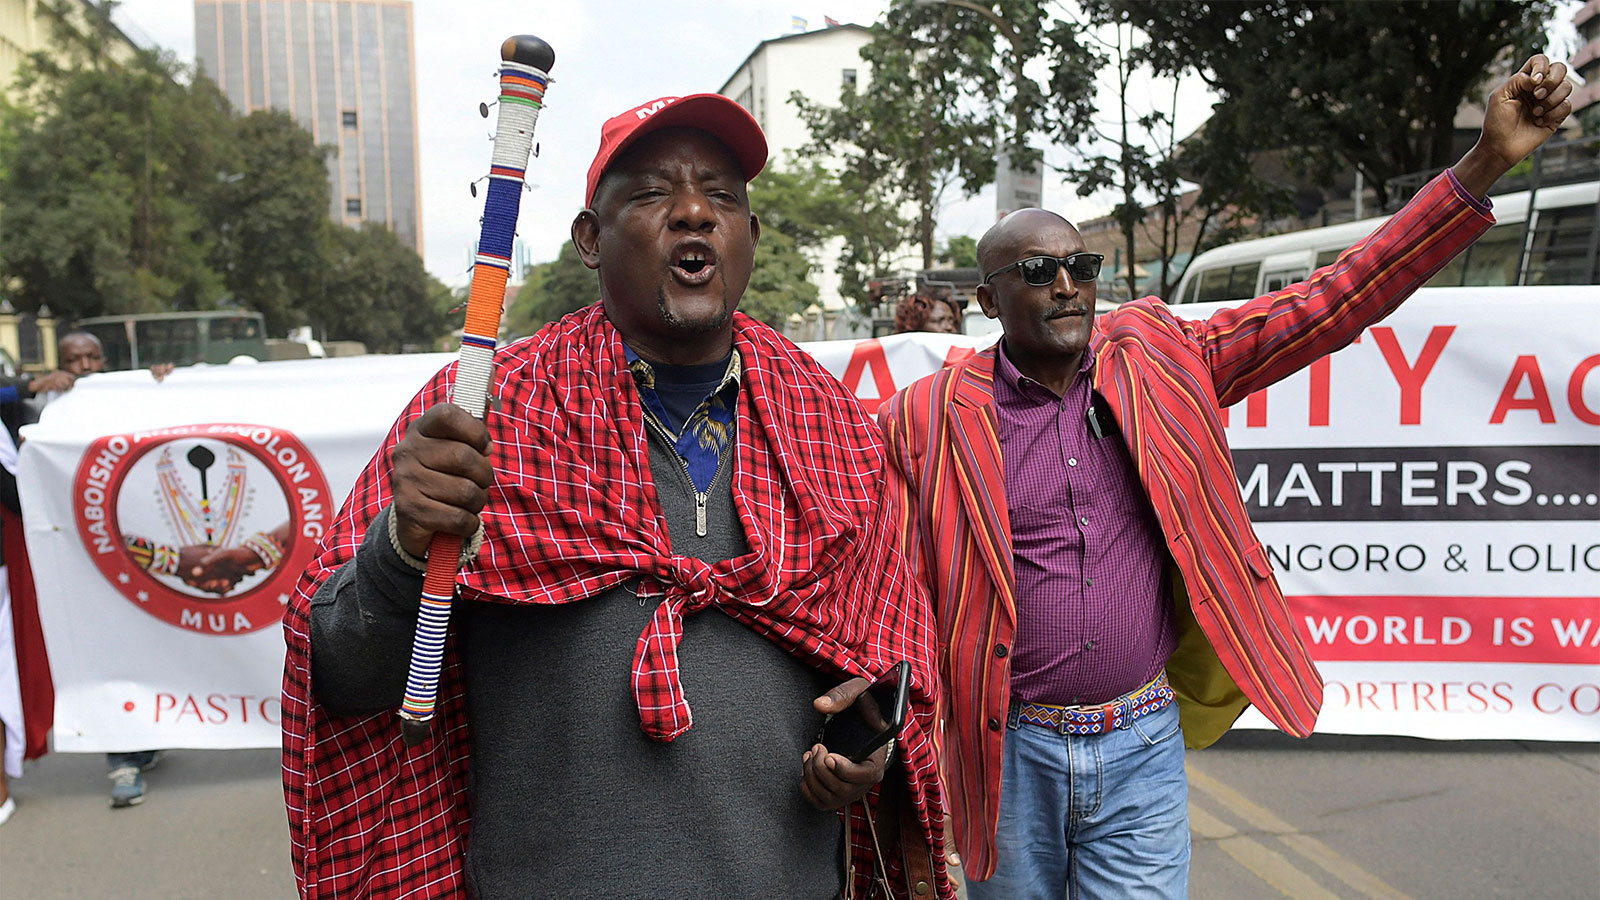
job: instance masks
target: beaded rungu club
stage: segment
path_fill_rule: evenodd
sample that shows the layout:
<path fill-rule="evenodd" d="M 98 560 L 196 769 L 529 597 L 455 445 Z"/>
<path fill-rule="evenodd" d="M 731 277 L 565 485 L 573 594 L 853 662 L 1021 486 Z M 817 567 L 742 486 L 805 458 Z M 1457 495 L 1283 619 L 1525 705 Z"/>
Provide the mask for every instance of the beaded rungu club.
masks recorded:
<path fill-rule="evenodd" d="M 502 43 L 497 126 L 481 231 L 468 302 L 460 353 L 450 401 L 482 420 L 490 385 L 500 317 L 511 266 L 513 240 L 536 123 L 554 59 L 554 51 L 542 38 L 519 34 Z M 404 701 L 399 711 L 403 738 L 409 746 L 426 740 L 434 713 L 445 640 L 461 552 L 461 537 L 436 532 L 429 546 L 421 603 Z"/>

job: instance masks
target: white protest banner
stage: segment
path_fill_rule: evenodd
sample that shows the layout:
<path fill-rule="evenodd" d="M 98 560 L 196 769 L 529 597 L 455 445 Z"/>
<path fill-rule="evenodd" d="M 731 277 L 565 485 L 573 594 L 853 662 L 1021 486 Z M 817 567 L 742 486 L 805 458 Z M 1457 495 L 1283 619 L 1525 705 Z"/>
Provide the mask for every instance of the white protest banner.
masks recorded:
<path fill-rule="evenodd" d="M 1587 287 L 1426 290 L 1347 348 L 1229 410 L 1228 435 L 1248 510 L 1327 686 L 1318 730 L 1342 733 L 1406 734 L 1434 738 L 1600 740 L 1600 332 L 1595 315 L 1600 289 Z M 1245 724 L 1267 725 L 1253 712 Z"/>
<path fill-rule="evenodd" d="M 57 694 L 54 746 L 62 751 L 121 751 L 166 747 L 225 748 L 274 746 L 280 743 L 279 701 L 284 653 L 281 611 L 331 517 L 406 401 L 452 356 L 436 354 L 179 369 L 158 385 L 146 371 L 93 375 L 47 407 L 40 423 L 26 430 L 20 487 L 27 537 Z M 284 558 L 241 581 L 223 595 L 183 581 L 177 563 L 194 564 L 193 547 L 208 544 L 243 549 L 253 535 L 282 528 L 289 549 Z"/>
<path fill-rule="evenodd" d="M 1600 740 L 1600 372 L 1595 287 L 1425 290 L 1354 345 L 1228 410 L 1228 430 L 1248 508 L 1328 686 L 1319 731 L 1453 738 Z M 21 485 L 30 548 L 58 692 L 56 747 L 67 751 L 276 746 L 283 643 L 276 616 L 325 523 L 408 399 L 451 355 L 434 354 L 179 370 L 158 386 L 144 373 L 114 373 L 86 379 L 26 432 Z M 871 408 L 912 381 L 991 342 L 994 338 L 922 334 L 806 347 Z M 175 574 L 184 547 L 207 542 L 238 547 L 258 532 L 286 529 L 287 555 L 219 595 Z M 1177 312 L 1198 318 L 1212 309 L 1196 305 Z M 1266 727 L 1249 712 L 1240 725 Z"/>

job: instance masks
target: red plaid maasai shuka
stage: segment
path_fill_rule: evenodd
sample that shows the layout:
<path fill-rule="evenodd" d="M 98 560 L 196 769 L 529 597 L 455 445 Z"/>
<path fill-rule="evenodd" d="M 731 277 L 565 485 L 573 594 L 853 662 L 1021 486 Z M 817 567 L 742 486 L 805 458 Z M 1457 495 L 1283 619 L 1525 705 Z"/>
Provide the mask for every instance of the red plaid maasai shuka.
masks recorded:
<path fill-rule="evenodd" d="M 676 673 L 683 616 L 714 605 L 820 671 L 841 677 L 876 676 L 900 658 L 912 662 L 913 706 L 897 754 L 930 847 L 942 847 L 942 811 L 933 746 L 934 638 L 930 608 L 897 546 L 898 498 L 885 484 L 884 452 L 877 426 L 861 406 L 814 360 L 767 326 L 736 313 L 734 343 L 744 362 L 737 414 L 734 501 L 751 553 L 715 564 L 673 555 L 649 468 L 643 412 L 618 333 L 595 304 L 500 352 L 492 389 L 499 411 L 487 415 L 496 478 L 482 516 L 487 536 L 481 552 L 458 578 L 465 599 L 509 603 L 558 603 L 582 600 L 634 578 L 663 599 L 636 647 L 632 681 L 645 733 L 669 741 L 692 726 L 692 714 Z M 367 525 L 390 501 L 390 451 L 424 410 L 448 399 L 454 365 L 433 378 L 411 402 L 358 480 L 285 614 L 284 781 L 297 883 L 304 898 L 447 898 L 465 894 L 464 851 L 470 820 L 467 784 L 470 726 L 465 715 L 462 673 L 453 635 L 448 642 L 432 735 L 416 748 L 404 746 L 395 714 L 339 718 L 324 712 L 311 693 L 308 603 L 321 583 L 355 554 Z M 874 861 L 859 803 L 851 805 L 858 892 L 863 891 Z M 954 896 L 935 852 L 941 896 Z"/>

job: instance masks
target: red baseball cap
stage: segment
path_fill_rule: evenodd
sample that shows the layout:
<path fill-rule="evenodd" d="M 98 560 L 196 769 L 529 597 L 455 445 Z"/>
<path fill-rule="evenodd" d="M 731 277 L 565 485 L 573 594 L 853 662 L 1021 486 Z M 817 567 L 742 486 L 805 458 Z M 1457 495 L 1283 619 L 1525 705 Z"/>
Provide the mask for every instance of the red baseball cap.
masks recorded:
<path fill-rule="evenodd" d="M 638 106 L 606 121 L 602 127 L 599 150 L 588 172 L 585 202 L 592 205 L 596 188 L 607 167 L 631 144 L 651 132 L 670 127 L 688 127 L 708 132 L 726 146 L 741 166 L 747 183 L 759 174 L 767 161 L 768 147 L 759 125 L 745 109 L 732 99 L 716 93 L 704 93 L 680 97 L 663 97 Z"/>

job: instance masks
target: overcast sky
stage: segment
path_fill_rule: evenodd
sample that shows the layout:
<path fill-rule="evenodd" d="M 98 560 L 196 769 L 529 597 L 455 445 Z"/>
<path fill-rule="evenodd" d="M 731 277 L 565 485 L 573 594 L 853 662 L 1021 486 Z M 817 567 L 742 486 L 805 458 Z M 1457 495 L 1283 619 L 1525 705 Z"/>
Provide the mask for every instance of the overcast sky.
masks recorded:
<path fill-rule="evenodd" d="M 499 42 L 512 33 L 537 33 L 558 51 L 546 110 L 541 114 L 537 136 L 543 153 L 530 164 L 529 181 L 539 188 L 525 195 L 518 229 L 535 262 L 552 259 L 568 236 L 569 222 L 582 205 L 584 180 L 604 119 L 655 97 L 716 91 L 760 41 L 790 33 L 792 16 L 804 17 L 812 28 L 822 28 L 824 16 L 869 26 L 882 15 L 888 0 L 739 0 L 680 0 L 662 4 L 619 0 L 518 0 L 423 0 L 414 4 L 424 255 L 428 270 L 451 286 L 467 283 L 470 246 L 477 236 L 483 200 L 470 197 L 467 185 L 488 171 L 491 123 L 478 115 L 477 103 L 495 98 Z M 194 57 L 194 5 L 186 0 L 123 0 L 117 17 L 137 40 L 155 42 L 192 64 Z M 968 200 L 952 197 L 939 217 L 940 239 L 960 233 L 977 237 L 993 220 L 993 187 Z M 1106 212 L 1109 202 L 1079 199 L 1059 178 L 1046 173 L 1043 204 L 1077 221 Z M 1210 112 L 1210 100 L 1191 78 L 1180 104 L 1180 135 L 1198 126 Z M 1144 110 L 1170 102 L 1170 85 L 1142 87 Z M 1102 106 L 1108 112 L 1115 110 L 1115 93 L 1108 93 L 1111 72 L 1102 74 Z M 1046 148 L 1046 162 L 1064 162 L 1067 154 L 1058 148 Z M 1567 2 L 1557 17 L 1565 24 L 1579 4 Z"/>
<path fill-rule="evenodd" d="M 535 262 L 553 258 L 568 235 L 569 222 L 582 205 L 584 177 L 597 146 L 602 120 L 654 97 L 716 91 L 760 41 L 791 32 L 791 16 L 805 17 L 812 28 L 822 27 L 824 17 L 867 25 L 883 15 L 887 0 L 832 0 L 822 7 L 809 0 L 683 0 L 666 4 L 598 0 L 538 3 L 497 0 L 426 0 L 414 4 L 425 262 L 431 273 L 454 286 L 467 283 L 468 251 L 477 234 L 483 199 L 470 197 L 467 185 L 488 171 L 490 122 L 478 116 L 477 103 L 495 97 L 499 41 L 511 33 L 536 33 L 558 51 L 549 103 L 538 124 L 542 155 L 530 165 L 529 180 L 540 187 L 525 195 L 518 229 Z M 193 4 L 184 0 L 123 0 L 118 16 L 136 40 L 154 41 L 190 64 L 194 58 Z M 955 234 L 979 235 L 993 220 L 994 196 L 992 187 L 971 200 L 952 199 L 940 218 L 940 238 Z M 1074 216 L 1093 215 L 1100 209 L 1082 203 L 1055 178 L 1046 177 L 1045 204 Z"/>

